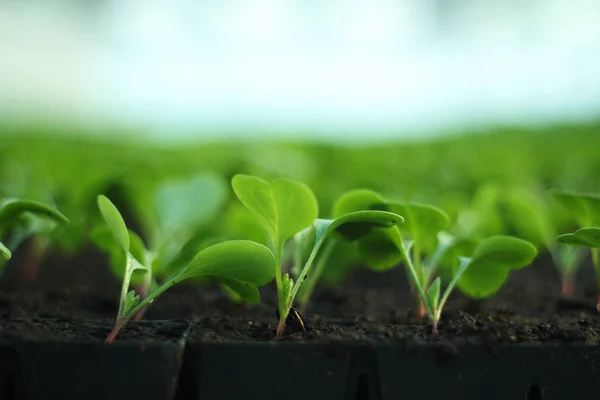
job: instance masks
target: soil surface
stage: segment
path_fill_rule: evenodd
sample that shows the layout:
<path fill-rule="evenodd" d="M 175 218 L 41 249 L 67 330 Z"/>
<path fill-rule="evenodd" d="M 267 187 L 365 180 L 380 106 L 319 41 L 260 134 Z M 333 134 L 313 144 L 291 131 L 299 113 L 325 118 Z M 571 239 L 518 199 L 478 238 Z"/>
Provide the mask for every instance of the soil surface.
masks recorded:
<path fill-rule="evenodd" d="M 318 287 L 304 316 L 305 332 L 296 324 L 289 324 L 286 337 L 274 339 L 276 323 L 276 297 L 273 285 L 261 289 L 262 301 L 260 305 L 250 306 L 233 302 L 217 287 L 201 287 L 182 284 L 167 291 L 148 310 L 145 321 L 132 321 L 122 331 L 117 340 L 130 339 L 172 341 L 185 337 L 190 341 L 272 340 L 291 341 L 329 341 L 333 340 L 384 341 L 406 340 L 415 341 L 474 342 L 490 344 L 510 342 L 527 343 L 551 342 L 574 343 L 600 342 L 600 314 L 595 308 L 595 282 L 591 266 L 583 267 L 578 274 L 575 296 L 570 301 L 559 300 L 560 280 L 549 258 L 541 255 L 532 266 L 513 273 L 498 294 L 485 302 L 474 303 L 455 290 L 443 313 L 438 335 L 433 335 L 429 324 L 415 315 L 415 297 L 411 292 L 403 269 L 399 268 L 383 273 L 377 273 L 364 269 L 356 269 L 343 284 L 335 288 L 324 286 Z M 117 310 L 120 282 L 111 275 L 106 256 L 90 245 L 82 254 L 71 256 L 47 254 L 34 281 L 26 280 L 22 266 L 27 260 L 27 246 L 20 247 L 0 281 L 0 340 L 104 340 L 111 330 Z"/>

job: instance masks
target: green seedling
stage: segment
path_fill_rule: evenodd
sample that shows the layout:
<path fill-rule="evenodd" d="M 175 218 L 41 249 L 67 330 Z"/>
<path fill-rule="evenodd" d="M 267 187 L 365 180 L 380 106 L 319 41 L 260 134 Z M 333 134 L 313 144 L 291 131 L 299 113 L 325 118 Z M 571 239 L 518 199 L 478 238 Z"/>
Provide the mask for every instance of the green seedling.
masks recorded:
<path fill-rule="evenodd" d="M 422 285 L 418 270 L 411 260 L 411 252 L 413 244 L 410 240 L 402 244 L 403 252 L 414 284 L 425 307 L 427 315 L 431 323 L 433 334 L 438 334 L 438 326 L 445 304 L 456 285 L 465 294 L 471 298 L 478 299 L 488 298 L 499 290 L 506 280 L 510 272 L 529 265 L 537 254 L 536 248 L 528 242 L 521 239 L 505 236 L 495 236 L 483 240 L 476 247 L 471 257 L 460 257 L 452 270 L 452 277 L 441 297 L 441 280 L 439 276 L 427 287 Z"/>
<path fill-rule="evenodd" d="M 485 298 L 490 296 L 502 286 L 511 270 L 526 266 L 535 258 L 537 251 L 533 245 L 524 240 L 506 236 L 494 236 L 479 242 L 466 239 L 459 239 L 444 231 L 448 224 L 448 220 L 443 211 L 431 206 L 419 204 L 402 204 L 383 200 L 376 192 L 361 190 L 353 193 L 353 197 L 362 199 L 362 207 L 384 209 L 404 216 L 404 223 L 388 230 L 375 229 L 372 234 L 363 238 L 359 243 L 362 259 L 372 268 L 378 270 L 386 270 L 395 266 L 402 262 L 406 265 L 409 278 L 417 294 L 424 314 L 428 316 L 435 334 L 438 330 L 438 324 L 444 307 L 455 286 L 468 296 L 474 298 Z M 443 294 L 441 292 L 441 278 L 438 273 L 439 267 L 449 261 L 451 265 L 450 280 Z"/>
<path fill-rule="evenodd" d="M 370 268 L 376 271 L 383 271 L 396 267 L 405 261 L 405 256 L 409 255 L 416 272 L 420 287 L 428 287 L 437 271 L 443 256 L 454 242 L 454 237 L 444 232 L 449 223 L 448 218 L 442 210 L 432 206 L 413 203 L 403 204 L 387 200 L 374 191 L 363 189 L 357 189 L 347 193 L 339 199 L 334 208 L 334 215 L 359 209 L 383 210 L 402 216 L 405 222 L 394 229 L 375 229 L 367 236 L 360 239 L 358 243 L 359 253 L 362 261 Z M 417 287 L 413 285 L 420 316 L 424 317 L 426 313 L 425 307 L 418 292 Z M 406 255 L 402 250 L 402 242 L 409 239 L 412 243 L 412 251 Z"/>
<path fill-rule="evenodd" d="M 12 253 L 27 238 L 38 234 L 48 232 L 48 220 L 53 226 L 57 223 L 64 224 L 69 224 L 68 218 L 58 211 L 38 201 L 10 198 L 3 201 L 0 205 L 0 238 L 6 242 L 4 243 L 0 241 L 0 269 L 4 266 L 6 261 L 12 257 Z M 5 236 L 9 236 L 8 240 L 4 240 Z"/>
<path fill-rule="evenodd" d="M 290 179 L 282 178 L 269 182 L 254 176 L 244 175 L 236 175 L 232 180 L 232 186 L 237 197 L 261 222 L 269 237 L 269 246 L 274 255 L 276 266 L 275 276 L 278 298 L 278 322 L 276 336 L 281 337 L 284 333 L 285 327 L 296 297 L 303 283 L 312 272 L 313 263 L 324 243 L 335 234 L 357 239 L 368 234 L 372 229 L 392 226 L 403 221 L 400 216 L 389 212 L 379 211 L 365 211 L 351 212 L 334 219 L 318 219 L 318 205 L 317 200 L 310 188 L 304 184 Z M 300 242 L 305 243 L 306 238 L 314 237 L 308 258 L 294 282 L 289 273 L 283 274 L 284 244 L 296 235 L 300 235 Z M 295 311 L 292 317 L 299 320 L 304 327 L 300 314 Z"/>
<path fill-rule="evenodd" d="M 575 255 L 579 261 L 578 265 L 583 262 L 583 251 L 586 247 L 590 249 L 597 279 L 598 292 L 600 293 L 600 274 L 598 257 L 599 257 L 597 249 L 593 245 L 593 235 L 595 227 L 600 226 L 600 196 L 595 194 L 576 193 L 556 190 L 551 190 L 550 194 L 569 214 L 574 221 L 578 224 L 581 229 L 575 233 L 562 235 L 558 236 L 557 242 L 564 246 L 562 247 L 571 251 L 569 252 Z M 600 306 L 600 294 L 597 304 Z"/>
<path fill-rule="evenodd" d="M 160 186 L 154 196 L 154 202 L 149 202 L 139 212 L 143 217 L 142 231 L 148 239 L 148 245 L 133 231 L 129 230 L 132 253 L 148 273 L 133 273 L 131 282 L 136 289 L 136 292 L 143 300 L 151 288 L 164 281 L 175 272 L 185 268 L 198 251 L 215 242 L 203 232 L 204 227 L 213 220 L 226 200 L 226 183 L 217 176 L 207 174 L 187 180 L 169 181 Z M 113 273 L 118 277 L 123 276 L 124 255 L 115 244 L 113 236 L 106 225 L 100 225 L 93 230 L 91 238 L 98 246 L 109 254 Z M 145 309 L 134 318 L 142 319 Z"/>
<path fill-rule="evenodd" d="M 560 211 L 548 198 L 533 190 L 514 187 L 504 187 L 488 184 L 480 187 L 474 197 L 471 210 L 472 216 L 471 220 L 473 224 L 468 231 L 468 235 L 485 237 L 502 234 L 513 234 L 531 242 L 535 245 L 546 249 L 550 255 L 554 264 L 561 276 L 561 295 L 569 297 L 574 289 L 574 279 L 576 272 L 583 263 L 584 259 L 584 252 L 580 249 L 560 245 L 555 239 L 559 231 L 565 224 L 564 216 Z M 558 192 L 556 198 L 561 202 Z"/>
<path fill-rule="evenodd" d="M 114 328 L 107 338 L 106 342 L 112 342 L 126 323 L 168 289 L 174 285 L 188 279 L 200 279 L 206 281 L 214 281 L 226 286 L 240 297 L 253 304 L 259 303 L 260 297 L 258 288 L 267 284 L 273 279 L 275 268 L 275 259 L 272 253 L 266 246 L 250 241 L 239 240 L 235 241 L 227 241 L 211 245 L 198 252 L 182 270 L 176 272 L 163 283 L 152 288 L 145 298 L 141 300 L 134 290 L 130 290 L 130 284 L 134 273 L 151 275 L 152 271 L 148 264 L 144 262 L 145 250 L 127 228 L 121 214 L 109 199 L 101 195 L 98 199 L 98 205 L 103 218 L 109 228 L 119 252 L 123 255 L 124 265 L 123 280 L 118 312 Z"/>

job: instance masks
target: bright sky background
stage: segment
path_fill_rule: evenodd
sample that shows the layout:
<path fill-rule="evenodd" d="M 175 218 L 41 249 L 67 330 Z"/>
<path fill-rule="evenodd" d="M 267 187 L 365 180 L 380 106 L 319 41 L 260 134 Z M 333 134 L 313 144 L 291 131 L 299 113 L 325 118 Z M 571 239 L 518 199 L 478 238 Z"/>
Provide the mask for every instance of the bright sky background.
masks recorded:
<path fill-rule="evenodd" d="M 37 119 L 95 126 L 99 133 L 115 125 L 145 130 L 161 138 L 187 137 L 227 131 L 242 135 L 258 131 L 277 135 L 299 130 L 313 135 L 338 134 L 372 138 L 403 134 L 423 134 L 484 124 L 568 121 L 598 117 L 600 106 L 600 0 L 496 0 L 335 0 L 326 2 L 318 0 L 158 0 L 34 1 L 4 0 L 0 2 L 0 121 Z"/>

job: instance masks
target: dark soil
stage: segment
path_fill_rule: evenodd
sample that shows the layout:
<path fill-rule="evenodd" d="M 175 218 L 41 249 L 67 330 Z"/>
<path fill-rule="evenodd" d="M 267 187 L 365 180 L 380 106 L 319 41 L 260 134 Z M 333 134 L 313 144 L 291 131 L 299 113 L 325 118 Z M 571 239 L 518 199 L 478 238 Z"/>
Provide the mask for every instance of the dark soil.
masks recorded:
<path fill-rule="evenodd" d="M 559 300 L 560 281 L 548 257 L 541 255 L 533 266 L 513 273 L 507 283 L 496 296 L 483 303 L 473 303 L 456 291 L 446 307 L 439 328 L 439 335 L 432 335 L 427 321 L 416 317 L 414 311 L 415 298 L 410 290 L 403 270 L 399 268 L 385 273 L 376 273 L 359 268 L 338 288 L 318 287 L 311 305 L 303 317 L 307 331 L 302 331 L 297 324 L 288 327 L 287 334 L 281 341 L 328 341 L 332 340 L 385 341 L 403 340 L 495 343 L 510 342 L 527 343 L 550 342 L 575 343 L 598 342 L 600 338 L 600 315 L 595 308 L 595 288 L 592 268 L 588 266 L 580 271 L 577 282 L 575 299 L 567 302 Z M 0 340 L 104 340 L 110 331 L 117 311 L 120 282 L 110 274 L 105 255 L 90 247 L 78 256 L 50 254 L 45 258 L 36 280 L 27 282 L 20 266 L 25 262 L 26 250 L 18 251 L 0 280 Z M 233 303 L 220 289 L 182 284 L 169 290 L 151 306 L 146 315 L 146 321 L 130 322 L 116 340 L 134 339 L 168 341 L 178 340 L 185 336 L 190 341 L 273 340 L 276 325 L 275 292 L 273 287 L 262 288 L 262 303 L 256 307 Z"/>

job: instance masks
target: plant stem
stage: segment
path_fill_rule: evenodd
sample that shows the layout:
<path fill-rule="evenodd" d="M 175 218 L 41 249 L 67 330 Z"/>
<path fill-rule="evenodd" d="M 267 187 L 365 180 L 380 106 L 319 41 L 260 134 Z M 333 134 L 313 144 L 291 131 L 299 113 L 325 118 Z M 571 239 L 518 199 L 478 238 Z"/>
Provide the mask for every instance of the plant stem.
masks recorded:
<path fill-rule="evenodd" d="M 276 243 L 274 247 L 275 249 L 275 271 L 276 285 L 278 301 L 279 321 L 278 320 L 277 337 L 283 336 L 283 331 L 285 328 L 285 323 L 287 316 L 286 312 L 284 316 L 285 300 L 285 294 L 283 293 L 282 274 L 281 256 L 283 251 L 283 243 Z"/>
<path fill-rule="evenodd" d="M 152 263 L 153 259 L 149 256 L 147 251 L 144 262 L 146 269 L 146 271 L 144 275 L 144 279 L 141 287 L 139 288 L 138 293 L 142 301 L 147 297 L 148 289 L 149 289 L 153 279 L 152 272 Z M 141 320 L 143 317 L 147 309 L 147 307 L 138 312 L 135 316 L 133 320 Z"/>
<path fill-rule="evenodd" d="M 44 237 L 34 236 L 31 241 L 29 245 L 29 253 L 26 261 L 25 268 L 25 279 L 30 282 L 35 280 L 38 274 L 41 263 L 45 253 L 49 245 L 49 239 Z"/>
<path fill-rule="evenodd" d="M 300 302 L 300 310 L 303 315 L 305 311 L 310 298 L 322 273 L 323 269 L 327 263 L 329 257 L 333 251 L 336 243 L 335 239 L 331 238 L 325 246 L 321 255 L 318 261 L 315 265 L 315 268 L 310 277 L 308 277 L 304 291 L 300 295 L 299 304 Z"/>
<path fill-rule="evenodd" d="M 106 341 L 111 343 L 116 337 L 124 325 L 135 315 L 143 310 L 149 305 L 159 296 L 164 292 L 174 285 L 178 283 L 186 278 L 183 274 L 180 274 L 166 282 L 149 295 L 135 307 L 130 310 L 126 315 L 120 315 L 117 319 L 115 326 L 113 330 L 109 336 Z"/>
<path fill-rule="evenodd" d="M 596 276 L 597 292 L 597 305 L 596 307 L 599 312 L 600 310 L 600 249 L 594 248 L 592 250 L 591 248 L 592 260 Z"/>
<path fill-rule="evenodd" d="M 127 296 L 128 291 L 131 279 L 132 271 L 131 264 L 132 266 L 132 258 L 128 252 L 126 255 L 126 261 L 124 277 L 122 284 L 120 299 L 118 312 L 117 317 L 117 324 L 120 317 L 121 318 L 125 304 L 125 300 Z"/>
<path fill-rule="evenodd" d="M 106 343 L 112 343 L 118 335 L 123 326 L 127 323 L 128 319 L 118 319 L 113 329 L 109 335 L 106 340 Z"/>
<path fill-rule="evenodd" d="M 147 296 L 147 292 L 148 286 L 144 285 L 140 286 L 138 290 L 136 291 L 138 295 L 139 295 L 141 300 L 144 300 Z M 147 309 L 147 307 L 137 312 L 139 313 L 136 313 L 133 319 L 137 321 L 142 319 Z"/>
<path fill-rule="evenodd" d="M 431 310 L 430 306 L 426 300 L 426 295 L 423 288 L 420 283 L 419 278 L 416 271 L 415 272 L 415 267 L 412 262 L 410 255 L 403 249 L 402 251 L 410 272 L 413 279 L 414 287 L 415 285 L 420 296 L 426 311 L 427 315 L 431 318 L 433 318 L 433 310 Z"/>

